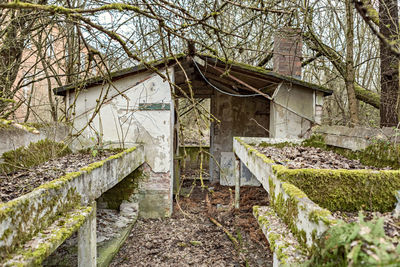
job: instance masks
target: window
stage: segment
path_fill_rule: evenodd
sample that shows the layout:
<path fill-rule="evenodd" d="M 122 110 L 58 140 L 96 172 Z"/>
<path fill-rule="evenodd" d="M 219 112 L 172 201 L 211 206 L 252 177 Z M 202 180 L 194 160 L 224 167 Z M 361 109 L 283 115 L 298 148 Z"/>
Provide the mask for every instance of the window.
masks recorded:
<path fill-rule="evenodd" d="M 54 36 L 51 34 L 50 33 L 47 37 L 47 42 L 46 47 L 47 45 L 46 53 L 48 57 L 53 59 L 54 57 L 55 59 L 54 42 Z"/>

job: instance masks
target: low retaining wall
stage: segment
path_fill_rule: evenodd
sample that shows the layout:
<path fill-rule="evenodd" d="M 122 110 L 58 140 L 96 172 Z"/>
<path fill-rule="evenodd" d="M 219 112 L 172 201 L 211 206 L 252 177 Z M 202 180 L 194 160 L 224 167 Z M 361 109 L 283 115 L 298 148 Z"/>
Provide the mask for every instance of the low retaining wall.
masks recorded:
<path fill-rule="evenodd" d="M 249 143 L 256 144 L 255 142 L 272 142 L 279 143 L 283 140 L 275 140 L 267 138 L 242 138 L 235 137 L 233 145 L 234 151 L 238 158 L 245 164 L 267 191 L 270 197 L 270 204 L 282 220 L 286 223 L 301 245 L 310 250 L 315 244 L 316 239 L 320 236 L 332 225 L 337 222 L 332 216 L 330 211 L 322 208 L 309 199 L 305 193 L 297 187 L 290 183 L 282 180 L 280 175 L 282 171 L 287 170 L 284 166 L 276 164 L 275 162 L 265 156 L 249 145 Z"/>
<path fill-rule="evenodd" d="M 144 155 L 143 146 L 128 149 L 103 161 L 93 163 L 77 172 L 69 173 L 62 177 L 42 185 L 31 192 L 18 198 L 2 204 L 0 204 L 0 257 L 3 259 L 11 259 L 18 248 L 36 236 L 39 232 L 46 233 L 46 229 L 58 220 L 65 218 L 62 214 L 73 212 L 79 205 L 83 209 L 120 181 L 144 163 Z M 33 244 L 30 250 L 25 248 L 22 259 L 20 259 L 21 265 L 29 265 L 25 259 L 34 258 L 39 263 L 55 249 L 54 246 L 49 245 L 54 238 L 47 243 Z M 60 235 L 62 241 L 69 237 L 70 233 Z M 72 216 L 78 221 L 82 219 L 81 216 Z M 54 232 L 50 230 L 50 235 Z"/>
<path fill-rule="evenodd" d="M 33 128 L 21 125 L 20 127 L 17 127 L 12 124 L 2 124 L 2 121 L 0 121 L 0 157 L 5 152 L 16 149 L 20 147 L 28 146 L 32 142 L 37 142 L 41 140 L 48 139 L 53 141 L 58 142 L 62 141 L 66 139 L 69 133 L 69 127 L 65 125 L 61 125 L 45 126 L 38 129 L 38 130 Z"/>
<path fill-rule="evenodd" d="M 381 171 L 373 170 L 315 169 L 288 169 L 283 163 L 277 164 L 252 146 L 273 144 L 285 142 L 299 144 L 302 140 L 278 140 L 266 138 L 252 138 L 240 137 L 234 139 L 234 151 L 237 156 L 249 169 L 260 182 L 269 194 L 271 207 L 287 226 L 299 242 L 299 244 L 310 252 L 318 245 L 317 241 L 325 231 L 337 223 L 330 211 L 350 211 L 367 210 L 384 212 L 393 210 L 397 202 L 396 193 L 400 188 L 400 170 L 385 170 Z M 276 236 L 276 229 L 271 224 L 270 220 L 274 218 L 272 211 L 267 207 L 254 207 L 254 214 L 274 250 L 274 266 L 276 259 L 277 265 L 285 263 L 285 259 L 289 259 L 291 264 L 296 260 L 292 257 L 293 251 L 284 248 L 297 246 L 285 241 L 284 230 L 280 230 Z M 336 151 L 337 148 L 327 147 L 320 135 L 304 141 L 303 145 L 308 146 L 316 145 L 322 148 Z M 284 240 L 279 245 L 273 244 L 277 238 Z M 351 152 L 348 148 L 344 150 Z"/>
<path fill-rule="evenodd" d="M 257 220 L 260 227 L 267 239 L 271 250 L 273 253 L 273 267 L 276 267 L 281 265 L 288 266 L 297 266 L 298 263 L 303 262 L 308 258 L 304 250 L 300 249 L 300 245 L 296 239 L 287 227 L 278 216 L 277 216 L 272 208 L 265 206 L 261 207 L 257 206 L 253 206 L 253 214 Z"/>
<path fill-rule="evenodd" d="M 366 148 L 374 142 L 374 140 L 386 140 L 390 142 L 399 142 L 400 138 L 398 137 L 399 131 L 395 129 L 386 127 L 382 129 L 375 128 L 357 127 L 351 128 L 343 126 L 317 126 L 312 129 L 312 134 L 319 134 L 324 136 L 325 142 L 328 145 L 354 150 L 361 150 Z"/>

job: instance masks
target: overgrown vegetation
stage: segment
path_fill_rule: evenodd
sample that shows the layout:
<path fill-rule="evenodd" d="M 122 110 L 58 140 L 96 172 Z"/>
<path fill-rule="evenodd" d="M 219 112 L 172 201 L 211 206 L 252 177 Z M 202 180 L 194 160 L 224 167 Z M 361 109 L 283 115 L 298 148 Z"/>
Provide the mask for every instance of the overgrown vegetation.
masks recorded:
<path fill-rule="evenodd" d="M 311 259 L 305 266 L 395 266 L 399 266 L 400 262 L 399 253 L 400 255 L 400 245 L 394 247 L 392 239 L 385 235 L 382 218 L 375 218 L 369 222 L 365 221 L 363 216 L 360 212 L 359 222 L 347 223 L 342 222 L 337 225 L 330 228 L 320 240 L 320 244 L 316 249 Z"/>
<path fill-rule="evenodd" d="M 277 175 L 279 179 L 293 184 L 305 192 L 309 198 L 322 207 L 332 211 L 338 210 L 345 211 L 357 211 L 361 209 L 384 212 L 393 210 L 396 200 L 394 192 L 400 189 L 400 171 L 384 171 L 362 170 L 341 170 L 319 169 L 289 169 L 283 168 L 278 171 Z"/>
<path fill-rule="evenodd" d="M 0 165 L 0 173 L 8 173 L 38 165 L 49 160 L 50 159 L 63 156 L 71 153 L 71 150 L 64 144 L 45 139 L 46 140 L 41 140 L 35 143 L 31 143 L 26 147 L 21 147 L 15 150 L 10 151 L 3 153 L 1 158 L 3 162 Z"/>

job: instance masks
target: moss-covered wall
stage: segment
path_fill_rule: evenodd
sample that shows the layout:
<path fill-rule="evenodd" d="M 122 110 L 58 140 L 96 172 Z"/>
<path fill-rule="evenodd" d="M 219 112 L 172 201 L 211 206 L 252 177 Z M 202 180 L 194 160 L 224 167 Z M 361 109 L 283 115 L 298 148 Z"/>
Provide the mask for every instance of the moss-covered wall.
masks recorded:
<path fill-rule="evenodd" d="M 280 180 L 290 182 L 305 192 L 310 199 L 322 207 L 334 211 L 352 211 L 365 210 L 385 212 L 393 210 L 396 203 L 395 191 L 400 189 L 400 171 L 382 171 L 360 170 L 329 170 L 307 169 L 289 169 L 283 168 L 276 173 Z"/>
<path fill-rule="evenodd" d="M 201 160 L 200 157 L 200 147 L 196 146 L 188 146 L 184 147 L 180 147 L 179 149 L 179 153 L 182 158 L 183 156 L 184 163 L 184 167 L 187 169 L 199 169 Z M 209 147 L 202 147 L 202 149 L 207 153 L 203 153 L 203 159 L 202 166 L 205 170 L 209 168 L 209 159 L 210 161 L 209 154 Z M 183 167 L 183 164 L 181 163 L 180 167 Z"/>
<path fill-rule="evenodd" d="M 385 170 L 381 171 L 369 170 L 343 170 L 321 169 L 288 169 L 282 166 L 277 173 L 278 178 L 282 181 L 290 182 L 305 192 L 310 199 L 322 207 L 334 211 L 356 211 L 360 210 L 379 211 L 384 212 L 393 210 L 396 203 L 395 191 L 400 190 L 400 171 L 394 170 Z M 390 166 L 394 167 L 399 164 L 400 154 L 400 147 L 396 148 L 385 141 L 378 141 L 369 146 L 365 149 L 360 151 L 355 151 L 326 145 L 321 135 L 314 135 L 308 139 L 303 141 L 301 145 L 316 147 L 326 150 L 330 150 L 343 155 L 351 159 L 359 159 L 363 164 L 372 166 L 381 167 Z M 295 145 L 289 142 L 270 144 L 264 142 L 259 144 L 261 146 L 272 146 L 281 147 Z M 389 150 L 391 146 L 393 150 Z"/>
<path fill-rule="evenodd" d="M 388 128 L 380 129 L 355 127 L 357 128 L 351 128 L 340 126 L 323 126 L 313 129 L 313 134 L 309 139 L 305 141 L 308 146 L 320 147 L 327 150 L 331 150 L 337 153 L 341 154 L 350 159 L 358 159 L 365 165 L 374 166 L 380 168 L 388 166 L 394 169 L 400 169 L 400 157 L 399 130 Z"/>
<path fill-rule="evenodd" d="M 112 156 L 102 161 L 93 163 L 81 169 L 77 172 L 69 173 L 60 178 L 47 183 L 37 188 L 30 193 L 5 203 L 0 203 L 0 258 L 4 258 L 20 247 L 24 243 L 45 229 L 58 218 L 79 205 L 85 206 L 116 184 L 141 165 L 144 161 L 144 156 L 143 147 L 139 146 L 130 148 L 118 154 Z"/>
<path fill-rule="evenodd" d="M 47 161 L 52 158 L 60 157 L 69 154 L 71 151 L 65 144 L 52 141 L 48 139 L 44 139 L 39 141 L 35 143 L 31 143 L 26 147 L 21 147 L 17 149 L 6 152 L 2 154 L 1 158 L 3 162 L 0 165 L 0 173 L 7 173 L 27 168 L 38 165 Z"/>
<path fill-rule="evenodd" d="M 330 211 L 322 208 L 312 201 L 309 198 L 302 190 L 291 183 L 286 181 L 282 181 L 279 177 L 280 172 L 287 169 L 286 167 L 276 164 L 270 159 L 248 144 L 240 138 L 235 138 L 234 143 L 234 149 L 236 154 L 242 162 L 246 164 L 249 169 L 256 177 L 267 191 L 269 195 L 270 204 L 279 216 L 287 225 L 302 246 L 311 251 L 315 243 L 315 238 L 320 236 L 332 225 L 337 222 L 332 216 Z M 255 140 L 249 138 L 242 138 L 248 141 Z"/>
<path fill-rule="evenodd" d="M 57 142 L 59 142 L 67 139 L 69 134 L 69 126 L 64 124 L 44 125 L 35 125 L 36 128 L 31 127 L 31 124 L 27 125 L 17 124 L 11 121 L 0 121 L 0 156 L 5 152 L 9 151 L 14 150 L 21 147 L 27 147 L 30 143 L 34 143 L 47 138 L 48 139 Z"/>
<path fill-rule="evenodd" d="M 101 208 L 119 210 L 121 203 L 125 200 L 131 200 L 134 195 L 138 193 L 138 189 L 139 179 L 143 176 L 143 172 L 140 167 L 126 177 L 120 182 L 116 185 L 101 195 L 97 202 L 98 207 Z"/>

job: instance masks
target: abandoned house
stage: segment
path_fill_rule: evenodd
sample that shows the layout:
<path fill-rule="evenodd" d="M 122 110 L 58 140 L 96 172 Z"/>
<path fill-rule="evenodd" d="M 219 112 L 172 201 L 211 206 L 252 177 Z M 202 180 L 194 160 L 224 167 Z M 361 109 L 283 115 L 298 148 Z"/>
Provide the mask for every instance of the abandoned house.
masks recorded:
<path fill-rule="evenodd" d="M 103 144 L 128 147 L 138 143 L 144 144 L 145 160 L 151 170 L 148 185 L 145 189 L 149 198 L 163 199 L 159 210 L 160 216 L 167 216 L 172 213 L 174 158 L 177 154 L 178 146 L 176 121 L 174 109 L 175 103 L 174 99 L 193 93 L 194 98 L 211 98 L 210 112 L 220 121 L 213 121 L 210 126 L 210 178 L 212 182 L 220 182 L 224 184 L 230 184 L 234 182 L 219 172 L 233 156 L 233 136 L 288 138 L 301 138 L 313 125 L 321 122 L 323 97 L 332 94 L 331 90 L 300 80 L 301 74 L 302 40 L 294 30 L 283 30 L 277 34 L 274 44 L 273 71 L 234 62 L 227 62 L 212 56 L 202 55 L 183 55 L 150 64 L 154 70 L 142 65 L 115 72 L 108 78 L 94 78 L 79 84 L 69 85 L 55 89 L 55 94 L 64 96 L 70 119 L 74 123 L 73 128 L 82 133 L 73 145 L 77 148 L 92 146 L 101 139 Z M 183 90 L 171 86 L 167 79 L 163 79 L 161 75 L 169 79 Z M 191 80 L 192 92 L 186 81 L 186 75 Z"/>

